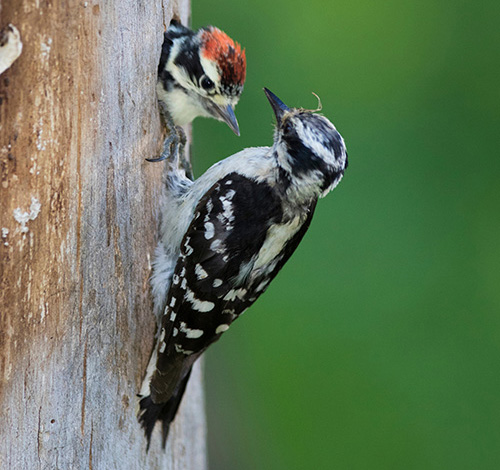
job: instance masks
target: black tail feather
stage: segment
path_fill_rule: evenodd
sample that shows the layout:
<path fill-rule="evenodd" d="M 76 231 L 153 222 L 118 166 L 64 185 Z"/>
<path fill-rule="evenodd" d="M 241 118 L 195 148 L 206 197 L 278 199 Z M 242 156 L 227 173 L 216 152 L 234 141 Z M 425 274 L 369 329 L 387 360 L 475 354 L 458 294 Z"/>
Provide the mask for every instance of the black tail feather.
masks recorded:
<path fill-rule="evenodd" d="M 191 373 L 191 368 L 186 376 L 181 381 L 174 394 L 167 402 L 155 404 L 150 396 L 142 397 L 139 403 L 140 407 L 139 416 L 139 421 L 145 433 L 147 440 L 147 450 L 149 450 L 151 440 L 151 436 L 154 428 L 157 421 L 161 421 L 162 425 L 162 446 L 165 448 L 171 422 L 174 420 L 186 388 L 187 382 Z"/>

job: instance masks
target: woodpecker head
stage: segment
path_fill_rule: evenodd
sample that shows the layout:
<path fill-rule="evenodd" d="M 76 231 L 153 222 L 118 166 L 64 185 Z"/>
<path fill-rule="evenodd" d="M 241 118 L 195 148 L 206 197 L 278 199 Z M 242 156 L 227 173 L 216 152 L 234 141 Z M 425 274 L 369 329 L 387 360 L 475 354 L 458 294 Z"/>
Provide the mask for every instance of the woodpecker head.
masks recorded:
<path fill-rule="evenodd" d="M 196 116 L 211 117 L 224 122 L 239 136 L 239 129 L 234 110 L 242 92 L 246 74 L 246 58 L 241 46 L 220 30 L 211 25 L 194 32 L 174 21 L 166 32 L 160 61 L 157 91 L 159 99 L 165 102 L 176 126 L 190 123 Z"/>
<path fill-rule="evenodd" d="M 275 95 L 267 89 L 263 88 L 274 112 L 277 120 L 273 149 L 278 160 L 278 164 L 283 171 L 283 175 L 294 191 L 305 196 L 323 196 L 333 189 L 340 181 L 348 164 L 346 147 L 343 139 L 331 122 L 325 117 L 308 110 L 288 107 Z"/>

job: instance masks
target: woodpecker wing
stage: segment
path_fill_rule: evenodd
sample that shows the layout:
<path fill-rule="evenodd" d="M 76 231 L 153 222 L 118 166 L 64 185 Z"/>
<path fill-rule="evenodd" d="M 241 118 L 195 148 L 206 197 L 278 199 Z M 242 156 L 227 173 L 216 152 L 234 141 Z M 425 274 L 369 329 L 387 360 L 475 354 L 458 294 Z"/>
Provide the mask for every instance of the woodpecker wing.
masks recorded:
<path fill-rule="evenodd" d="M 194 218 L 182 241 L 180 256 L 175 269 L 167 300 L 167 307 L 163 318 L 156 370 L 151 381 L 152 400 L 157 403 L 168 400 L 197 357 L 228 328 L 230 324 L 264 292 L 268 285 L 298 245 L 309 225 L 315 205 L 315 201 L 303 218 L 293 223 L 284 222 L 281 200 L 276 191 L 265 183 L 256 182 L 236 173 L 231 173 L 213 185 L 200 201 L 195 211 Z M 270 227 L 284 227 L 278 234 Z"/>

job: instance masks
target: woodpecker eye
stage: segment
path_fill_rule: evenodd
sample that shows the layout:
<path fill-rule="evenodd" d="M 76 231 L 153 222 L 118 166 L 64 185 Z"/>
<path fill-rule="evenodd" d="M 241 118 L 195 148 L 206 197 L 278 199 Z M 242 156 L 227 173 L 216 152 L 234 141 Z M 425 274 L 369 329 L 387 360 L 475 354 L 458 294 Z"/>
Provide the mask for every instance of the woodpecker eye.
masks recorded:
<path fill-rule="evenodd" d="M 214 86 L 214 84 L 212 80 L 206 76 L 205 75 L 201 81 L 201 85 L 205 90 L 209 90 L 213 88 Z"/>

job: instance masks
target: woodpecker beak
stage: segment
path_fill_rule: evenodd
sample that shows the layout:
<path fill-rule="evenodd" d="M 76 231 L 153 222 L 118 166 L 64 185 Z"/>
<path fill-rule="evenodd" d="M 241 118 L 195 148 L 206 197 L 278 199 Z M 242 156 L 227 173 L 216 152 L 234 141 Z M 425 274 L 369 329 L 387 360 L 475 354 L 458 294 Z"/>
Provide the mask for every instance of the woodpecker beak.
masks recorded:
<path fill-rule="evenodd" d="M 225 106 L 220 106 L 216 105 L 211 108 L 214 112 L 216 117 L 226 123 L 237 136 L 240 136 L 240 133 L 238 124 L 237 119 L 235 115 L 233 106 L 229 105 Z"/>
<path fill-rule="evenodd" d="M 272 107 L 276 117 L 278 124 L 280 123 L 285 112 L 290 111 L 290 108 L 285 105 L 281 100 L 268 89 L 264 87 L 264 91 Z"/>

